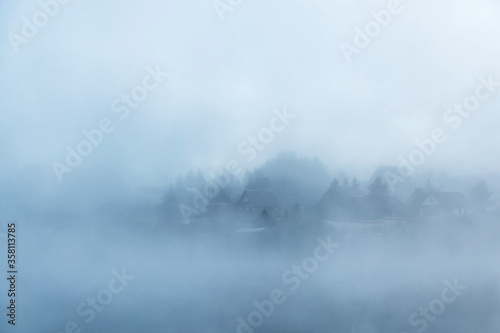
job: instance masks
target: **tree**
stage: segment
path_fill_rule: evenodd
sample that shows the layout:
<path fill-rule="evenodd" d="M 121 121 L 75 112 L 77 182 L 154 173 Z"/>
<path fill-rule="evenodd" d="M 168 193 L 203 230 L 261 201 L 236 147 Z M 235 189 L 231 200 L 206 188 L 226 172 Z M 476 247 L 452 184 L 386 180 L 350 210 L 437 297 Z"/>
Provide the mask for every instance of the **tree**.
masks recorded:
<path fill-rule="evenodd" d="M 328 196 L 336 198 L 340 196 L 342 192 L 342 188 L 340 186 L 339 181 L 335 178 L 334 178 L 331 183 L 329 188 L 325 194 Z"/>
<path fill-rule="evenodd" d="M 342 182 L 342 186 L 343 190 L 348 191 L 349 189 L 349 183 L 347 179 L 345 177 Z"/>
<path fill-rule="evenodd" d="M 479 211 L 483 211 L 493 203 L 490 199 L 492 192 L 489 191 L 488 187 L 484 181 L 479 181 L 472 187 L 470 192 L 470 196 L 472 203 Z"/>
<path fill-rule="evenodd" d="M 427 178 L 426 184 L 424 189 L 425 193 L 429 194 L 435 191 L 433 186 L 430 180 L 428 179 Z"/>
<path fill-rule="evenodd" d="M 359 188 L 359 184 L 356 179 L 350 186 L 346 179 L 341 186 L 340 182 L 336 179 L 333 179 L 328 190 L 326 191 L 316 207 L 321 218 L 344 219 L 350 219 L 358 214 L 358 206 L 354 196 L 358 193 L 360 193 Z"/>
<path fill-rule="evenodd" d="M 255 172 L 249 174 L 248 176 L 247 183 L 247 189 L 262 190 L 268 190 L 270 185 L 270 181 L 269 178 L 265 177 L 262 172 L 263 171 L 257 170 L 253 171 Z"/>
<path fill-rule="evenodd" d="M 226 189 L 220 189 L 217 195 L 211 201 L 211 203 L 231 203 L 231 199 Z"/>
<path fill-rule="evenodd" d="M 388 211 L 388 201 L 389 191 L 387 183 L 383 182 L 382 177 L 377 177 L 368 187 L 369 193 L 366 199 L 365 204 L 364 211 L 368 213 L 366 217 L 373 218 L 380 218 L 384 216 Z"/>
<path fill-rule="evenodd" d="M 361 194 L 360 185 L 360 184 L 357 178 L 355 177 L 353 177 L 349 188 L 350 194 L 354 196 L 359 195 Z"/>
<path fill-rule="evenodd" d="M 288 219 L 292 222 L 296 223 L 301 221 L 303 213 L 303 209 L 302 205 L 298 202 L 296 202 L 288 213 Z"/>
<path fill-rule="evenodd" d="M 387 183 L 383 182 L 383 181 L 381 177 L 377 177 L 368 187 L 369 191 L 369 196 L 376 197 L 388 197 L 389 193 Z"/>

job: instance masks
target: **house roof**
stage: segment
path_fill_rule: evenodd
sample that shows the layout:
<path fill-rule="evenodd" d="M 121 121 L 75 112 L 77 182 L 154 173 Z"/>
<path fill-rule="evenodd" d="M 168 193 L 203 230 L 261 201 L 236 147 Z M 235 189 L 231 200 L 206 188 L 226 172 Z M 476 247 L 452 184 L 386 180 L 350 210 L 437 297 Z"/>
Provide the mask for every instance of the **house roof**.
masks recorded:
<path fill-rule="evenodd" d="M 458 208 L 462 208 L 466 206 L 468 201 L 464 194 L 460 192 L 439 192 L 433 191 L 426 197 L 422 204 L 427 206 L 434 205 L 439 205 L 445 208 L 451 209 Z"/>
<path fill-rule="evenodd" d="M 236 204 L 236 206 L 258 207 L 267 208 L 275 208 L 279 206 L 279 203 L 277 199 L 271 191 L 259 190 L 245 190 Z"/>
<path fill-rule="evenodd" d="M 424 201 L 427 196 L 425 192 L 420 188 L 418 188 L 414 190 L 414 191 L 411 195 L 407 200 L 407 203 L 411 205 L 420 205 Z"/>

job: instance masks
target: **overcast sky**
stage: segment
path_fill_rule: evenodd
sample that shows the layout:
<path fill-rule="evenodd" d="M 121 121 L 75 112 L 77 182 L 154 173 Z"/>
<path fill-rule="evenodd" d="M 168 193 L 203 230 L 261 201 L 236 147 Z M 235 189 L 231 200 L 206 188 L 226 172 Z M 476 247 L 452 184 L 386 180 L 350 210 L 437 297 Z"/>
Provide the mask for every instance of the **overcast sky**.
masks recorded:
<path fill-rule="evenodd" d="M 174 176 L 191 168 L 220 168 L 231 159 L 246 161 L 238 151 L 239 144 L 269 125 L 274 109 L 286 108 L 297 117 L 248 165 L 257 166 L 281 150 L 292 150 L 303 156 L 318 156 L 331 167 L 356 170 L 372 170 L 377 164 L 397 165 L 399 155 L 406 156 L 415 148 L 414 140 L 428 138 L 435 127 L 443 128 L 449 137 L 426 162 L 425 166 L 465 170 L 496 170 L 499 166 L 499 154 L 500 88 L 487 99 L 455 130 L 442 119 L 446 109 L 474 94 L 479 77 L 491 75 L 500 83 L 500 4 L 493 0 L 401 1 L 400 13 L 392 15 L 391 22 L 348 62 L 340 48 L 341 43 L 354 44 L 355 27 L 363 28 L 372 19 L 371 12 L 387 9 L 389 1 L 261 0 L 244 1 L 220 18 L 211 0 L 153 1 L 72 1 L 59 7 L 59 12 L 26 43 L 19 44 L 17 54 L 8 33 L 22 34 L 23 16 L 31 21 L 40 8 L 37 1 L 2 0 L 0 4 L 0 88 L 1 105 L 0 140 L 1 169 L 6 176 L 35 165 L 50 171 L 48 182 L 58 183 L 51 166 L 54 161 L 65 162 L 67 145 L 74 148 L 84 138 L 82 131 L 96 128 L 104 117 L 112 119 L 115 128 L 73 172 L 64 176 L 70 178 L 87 171 L 101 175 L 114 174 L 141 184 L 165 184 Z M 112 110 L 113 102 L 142 82 L 148 67 L 161 68 L 170 75 L 123 121 Z"/>

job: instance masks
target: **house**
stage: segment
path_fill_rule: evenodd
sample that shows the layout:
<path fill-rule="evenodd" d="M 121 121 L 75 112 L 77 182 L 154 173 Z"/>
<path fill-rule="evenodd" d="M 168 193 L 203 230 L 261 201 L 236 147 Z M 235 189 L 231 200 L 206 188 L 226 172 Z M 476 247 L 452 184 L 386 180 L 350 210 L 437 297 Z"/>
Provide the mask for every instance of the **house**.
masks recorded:
<path fill-rule="evenodd" d="M 255 210 L 250 212 L 246 212 L 240 215 L 239 218 L 244 224 L 250 225 L 254 227 L 261 228 L 268 228 L 276 226 L 277 222 L 281 218 L 275 215 L 271 215 L 266 209 Z"/>
<path fill-rule="evenodd" d="M 236 202 L 235 207 L 238 214 L 239 218 L 250 222 L 254 225 L 269 227 L 275 225 L 278 220 L 282 218 L 282 214 L 278 200 L 271 191 L 261 190 L 250 190 L 246 189 L 242 194 L 239 200 Z"/>
<path fill-rule="evenodd" d="M 409 200 L 409 206 L 414 216 L 423 217 L 432 217 L 446 215 L 450 215 L 461 216 L 466 215 L 469 204 L 468 200 L 464 194 L 460 192 L 424 191 L 418 188 L 412 195 Z"/>
<path fill-rule="evenodd" d="M 236 208 L 238 213 L 251 212 L 259 210 L 265 209 L 271 214 L 279 211 L 279 203 L 277 199 L 271 191 L 261 190 L 250 190 L 246 189 L 242 194 L 240 198 L 236 204 Z"/>

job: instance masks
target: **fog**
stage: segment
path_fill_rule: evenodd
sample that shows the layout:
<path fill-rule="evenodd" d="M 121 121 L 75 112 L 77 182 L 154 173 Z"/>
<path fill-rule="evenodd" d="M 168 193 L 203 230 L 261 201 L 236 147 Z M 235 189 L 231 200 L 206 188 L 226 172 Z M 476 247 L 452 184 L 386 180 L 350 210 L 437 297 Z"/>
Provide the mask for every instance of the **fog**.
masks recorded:
<path fill-rule="evenodd" d="M 255 308 L 254 301 L 269 300 L 271 291 L 277 289 L 285 292 L 286 298 L 255 332 L 301 332 L 313 330 L 319 332 L 413 332 L 422 327 L 409 325 L 409 316 L 441 296 L 445 280 L 452 282 L 456 279 L 467 288 L 432 322 L 428 322 L 429 330 L 444 332 L 468 332 L 479 328 L 484 332 L 496 332 L 498 328 L 498 270 L 495 265 L 498 260 L 498 225 L 490 220 L 474 226 L 454 225 L 427 225 L 414 230 L 403 230 L 382 234 L 345 237 L 338 233 L 331 233 L 331 238 L 338 246 L 330 257 L 296 287 L 296 282 L 284 282 L 282 275 L 294 265 L 301 265 L 304 259 L 311 256 L 318 243 L 314 237 L 329 238 L 327 230 L 301 233 L 297 235 L 272 235 L 264 239 L 253 236 L 222 236 L 210 238 L 172 236 L 166 233 L 153 233 L 149 230 L 124 231 L 122 227 L 109 225 L 112 221 L 86 221 L 83 225 L 50 229 L 25 222 L 19 226 L 19 236 L 27 245 L 20 247 L 21 262 L 18 330 L 25 332 L 37 331 L 62 332 L 67 321 L 75 321 L 84 332 L 138 332 L 142 331 L 181 332 L 203 331 L 214 332 L 237 332 L 238 316 L 246 319 Z M 134 278 L 123 291 L 115 295 L 112 301 L 87 324 L 88 315 L 79 316 L 76 311 L 78 305 L 108 286 L 114 269 L 120 272 L 123 267 Z M 35 254 L 28 253 L 29 249 L 37 249 Z"/>
<path fill-rule="evenodd" d="M 351 333 L 396 332 L 499 332 L 500 322 L 499 216 L 500 184 L 498 141 L 500 80 L 499 3 L 492 0 L 468 1 L 355 0 L 343 3 L 325 0 L 265 1 L 216 0 L 154 1 L 108 1 L 28 0 L 20 2 L 0 1 L 0 161 L 0 254 L 4 276 L 1 285 L 2 332 L 346 332 Z M 11 249 L 15 237 L 15 265 L 9 269 Z M 15 319 L 6 315 L 12 302 L 16 302 Z"/>

